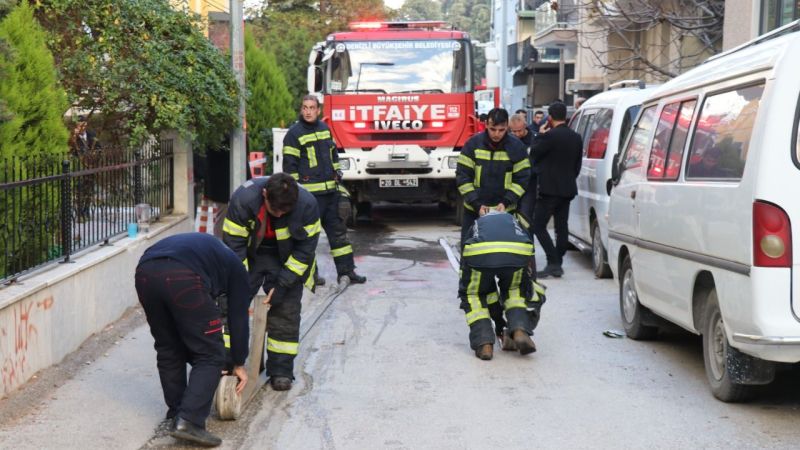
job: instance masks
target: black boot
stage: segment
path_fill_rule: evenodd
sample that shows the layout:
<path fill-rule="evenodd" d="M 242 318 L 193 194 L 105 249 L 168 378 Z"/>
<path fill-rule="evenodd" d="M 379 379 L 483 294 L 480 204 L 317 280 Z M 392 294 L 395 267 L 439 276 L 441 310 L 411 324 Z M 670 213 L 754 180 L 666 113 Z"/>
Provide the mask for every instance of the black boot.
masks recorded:
<path fill-rule="evenodd" d="M 282 377 L 279 376 L 270 378 L 270 383 L 273 389 L 277 391 L 285 391 L 291 389 L 292 385 L 292 380 L 288 377 Z"/>
<path fill-rule="evenodd" d="M 314 276 L 315 278 L 315 282 L 316 286 L 325 286 L 326 282 L 325 278 L 321 277 L 317 271 Z"/>
<path fill-rule="evenodd" d="M 550 264 L 549 262 L 543 270 L 536 273 L 537 278 L 546 278 L 553 277 L 560 278 L 564 273 L 563 269 L 562 269 L 560 264 Z"/>
<path fill-rule="evenodd" d="M 182 418 L 178 417 L 175 422 L 175 428 L 169 433 L 172 437 L 193 442 L 202 446 L 211 447 L 215 447 L 221 445 L 222 441 L 220 438 L 210 433 L 205 429 L 190 422 Z"/>
<path fill-rule="evenodd" d="M 356 273 L 354 269 L 346 273 L 340 275 L 339 277 L 340 281 L 342 277 L 348 277 L 350 281 L 351 284 L 362 284 L 366 282 L 367 280 L 365 276 L 361 276 Z"/>

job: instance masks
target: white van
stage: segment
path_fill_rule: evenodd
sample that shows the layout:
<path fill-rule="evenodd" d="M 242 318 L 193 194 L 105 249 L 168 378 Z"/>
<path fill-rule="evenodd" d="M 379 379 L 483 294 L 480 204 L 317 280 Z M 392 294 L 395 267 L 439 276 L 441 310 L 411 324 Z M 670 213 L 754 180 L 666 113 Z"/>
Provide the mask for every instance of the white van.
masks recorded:
<path fill-rule="evenodd" d="M 644 103 L 615 170 L 609 209 L 609 260 L 620 287 L 620 311 L 628 336 L 635 339 L 653 338 L 658 331 L 656 315 L 702 336 L 706 373 L 714 396 L 726 402 L 746 399 L 752 385 L 769 383 L 774 377 L 776 362 L 800 362 L 800 264 L 791 256 L 800 252 L 800 143 L 797 130 L 800 119 L 800 78 L 797 71 L 800 58 L 800 20 L 776 31 L 716 57 L 663 85 Z"/>
<path fill-rule="evenodd" d="M 654 89 L 637 80 L 627 80 L 610 85 L 610 90 L 596 95 L 588 99 L 573 116 L 569 126 L 583 137 L 583 157 L 581 171 L 577 179 L 578 195 L 570 204 L 569 223 L 570 242 L 584 252 L 591 252 L 594 272 L 598 278 L 607 278 L 612 275 L 607 261 L 608 235 L 607 215 L 609 198 L 607 184 L 611 177 L 612 159 L 618 152 L 634 122 L 642 103 Z"/>

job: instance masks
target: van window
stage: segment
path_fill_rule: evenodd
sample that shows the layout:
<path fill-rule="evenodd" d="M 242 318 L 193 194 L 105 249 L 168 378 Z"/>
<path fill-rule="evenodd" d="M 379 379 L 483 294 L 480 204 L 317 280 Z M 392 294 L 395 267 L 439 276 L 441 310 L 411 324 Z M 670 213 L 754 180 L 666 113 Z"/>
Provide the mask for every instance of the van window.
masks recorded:
<path fill-rule="evenodd" d="M 630 132 L 641 107 L 641 105 L 635 105 L 628 108 L 625 113 L 623 117 L 623 121 L 621 127 L 618 138 L 619 142 L 619 151 L 621 151 L 623 146 L 627 140 L 628 135 Z"/>
<path fill-rule="evenodd" d="M 574 131 L 578 128 L 579 121 L 582 115 L 582 112 L 576 112 L 572 117 L 569 122 L 569 128 L 570 128 Z"/>
<path fill-rule="evenodd" d="M 594 119 L 588 127 L 586 132 L 583 137 L 584 141 L 584 153 L 587 158 L 592 159 L 603 159 L 607 148 L 609 133 L 613 116 L 613 110 L 609 109 L 601 109 L 594 115 Z"/>
<path fill-rule="evenodd" d="M 654 125 L 656 113 L 656 107 L 652 106 L 645 109 L 635 127 L 634 127 L 623 158 L 622 169 L 626 170 L 642 166 L 644 158 L 651 143 L 651 132 Z"/>
<path fill-rule="evenodd" d="M 679 107 L 679 103 L 673 103 L 665 106 L 662 110 L 653 140 L 649 159 L 647 175 L 648 179 L 663 179 L 664 175 L 664 171 L 668 148 L 675 122 L 677 118 L 677 114 Z"/>
<path fill-rule="evenodd" d="M 764 87 L 762 83 L 709 96 L 704 101 L 695 130 L 689 155 L 686 174 L 687 178 L 731 180 L 741 179 L 749 148 L 749 144 Z"/>
<path fill-rule="evenodd" d="M 583 144 L 583 155 L 585 158 L 587 148 L 585 135 L 587 127 L 593 120 L 595 114 L 595 110 L 590 112 L 586 112 L 582 115 L 580 123 L 575 131 L 581 136 Z"/>
<path fill-rule="evenodd" d="M 680 103 L 667 104 L 662 111 L 653 141 L 648 167 L 648 179 L 655 180 L 676 181 L 679 176 L 683 153 L 688 134 L 688 129 L 691 122 L 696 103 L 695 99 Z"/>
<path fill-rule="evenodd" d="M 682 103 L 676 126 L 670 143 L 665 174 L 665 179 L 674 181 L 678 179 L 680 172 L 685 146 L 688 136 L 688 132 L 696 106 L 696 100 L 690 100 Z"/>

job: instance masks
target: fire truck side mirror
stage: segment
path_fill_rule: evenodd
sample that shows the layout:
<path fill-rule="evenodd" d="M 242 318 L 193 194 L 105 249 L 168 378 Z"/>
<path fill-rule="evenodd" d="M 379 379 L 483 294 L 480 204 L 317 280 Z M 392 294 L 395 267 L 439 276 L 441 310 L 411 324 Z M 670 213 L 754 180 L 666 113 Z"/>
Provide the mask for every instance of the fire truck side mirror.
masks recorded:
<path fill-rule="evenodd" d="M 321 44 L 316 44 L 310 53 L 308 61 L 309 65 L 320 65 L 322 62 L 323 53 Z"/>
<path fill-rule="evenodd" d="M 309 66 L 307 74 L 307 87 L 309 93 L 316 93 L 322 91 L 322 68 L 315 66 Z"/>

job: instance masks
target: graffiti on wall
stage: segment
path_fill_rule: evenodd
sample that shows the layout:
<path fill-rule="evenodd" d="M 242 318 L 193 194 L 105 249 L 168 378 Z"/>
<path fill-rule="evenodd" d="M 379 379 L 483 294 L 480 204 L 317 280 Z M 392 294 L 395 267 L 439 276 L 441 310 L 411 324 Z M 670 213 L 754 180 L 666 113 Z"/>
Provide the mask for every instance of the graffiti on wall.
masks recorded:
<path fill-rule="evenodd" d="M 27 300 L 16 303 L 0 312 L 0 358 L 2 358 L 2 365 L 0 365 L 0 375 L 2 375 L 3 393 L 7 393 L 26 381 L 31 370 L 29 363 L 29 350 L 34 350 L 39 336 L 39 329 L 37 323 L 42 321 L 44 314 L 52 308 L 54 301 L 51 295 L 41 300 Z"/>

